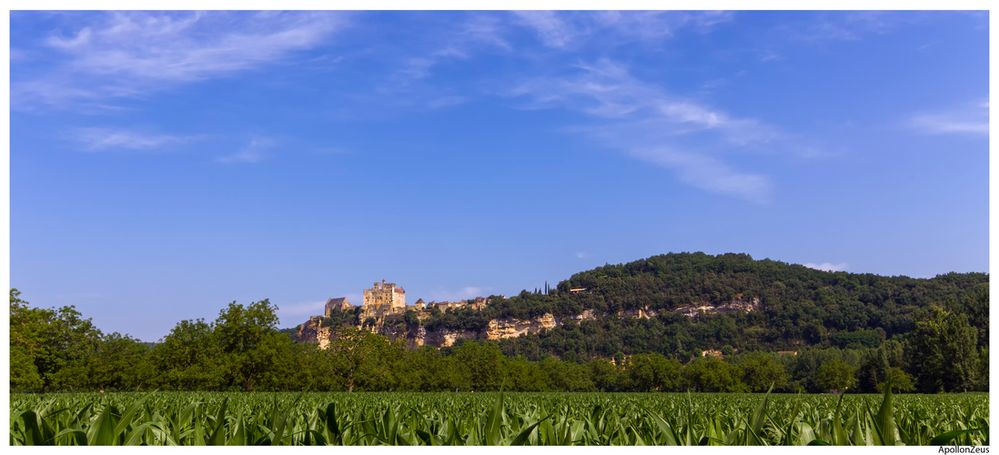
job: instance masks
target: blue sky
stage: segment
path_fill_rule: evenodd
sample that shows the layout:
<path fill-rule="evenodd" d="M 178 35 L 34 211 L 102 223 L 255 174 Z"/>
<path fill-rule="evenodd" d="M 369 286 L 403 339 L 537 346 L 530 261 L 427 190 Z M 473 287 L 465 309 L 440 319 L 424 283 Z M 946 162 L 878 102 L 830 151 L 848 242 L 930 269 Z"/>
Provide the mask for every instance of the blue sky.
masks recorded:
<path fill-rule="evenodd" d="M 357 305 L 363 288 L 384 277 L 405 287 L 409 301 L 451 299 L 532 289 L 598 265 L 623 262 L 671 251 L 739 252 L 827 269 L 925 277 L 952 271 L 988 271 L 988 13 L 605 12 L 45 13 L 13 12 L 11 19 L 11 279 L 38 306 L 75 305 L 101 328 L 156 341 L 181 319 L 213 318 L 224 304 L 269 298 L 281 308 L 282 326 L 292 326 L 319 312 L 326 297 L 346 295 Z"/>

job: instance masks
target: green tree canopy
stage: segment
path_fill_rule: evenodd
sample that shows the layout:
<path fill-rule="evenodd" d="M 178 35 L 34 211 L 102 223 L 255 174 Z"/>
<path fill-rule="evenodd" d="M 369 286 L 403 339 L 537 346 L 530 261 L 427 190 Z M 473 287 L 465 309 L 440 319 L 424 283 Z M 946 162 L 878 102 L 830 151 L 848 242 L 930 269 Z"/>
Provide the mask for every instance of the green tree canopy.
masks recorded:
<path fill-rule="evenodd" d="M 819 388 L 825 391 L 845 391 L 852 388 L 856 385 L 857 381 L 855 374 L 856 368 L 841 360 L 834 359 L 819 366 L 816 381 Z"/>
<path fill-rule="evenodd" d="M 713 357 L 699 357 L 684 366 L 683 375 L 686 386 L 691 390 L 701 392 L 740 392 L 745 391 L 745 386 L 741 381 L 742 372 L 740 368 L 721 359 Z"/>
<path fill-rule="evenodd" d="M 774 354 L 763 352 L 755 352 L 742 355 L 737 358 L 736 363 L 742 370 L 742 380 L 751 392 L 767 392 L 771 386 L 776 390 L 781 390 L 788 384 L 788 375 L 784 367 Z"/>
<path fill-rule="evenodd" d="M 920 372 L 915 386 L 922 392 L 957 391 L 972 390 L 979 376 L 980 361 L 977 347 L 977 329 L 970 324 L 966 314 L 958 314 L 934 305 L 926 317 L 917 322 L 915 330 L 909 337 L 905 348 L 910 371 Z"/>

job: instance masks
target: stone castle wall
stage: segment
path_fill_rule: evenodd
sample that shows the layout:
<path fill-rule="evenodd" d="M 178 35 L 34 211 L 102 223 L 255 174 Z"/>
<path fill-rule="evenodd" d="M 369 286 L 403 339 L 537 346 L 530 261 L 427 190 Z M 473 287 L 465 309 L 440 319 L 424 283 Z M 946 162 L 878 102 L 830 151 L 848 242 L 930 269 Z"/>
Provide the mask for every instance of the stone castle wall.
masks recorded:
<path fill-rule="evenodd" d="M 373 287 L 368 289 L 364 290 L 362 312 L 361 316 L 362 320 L 370 317 L 372 318 L 379 319 L 387 314 L 404 313 L 406 308 L 405 299 L 405 290 L 394 283 L 389 283 L 383 281 L 374 283 Z"/>

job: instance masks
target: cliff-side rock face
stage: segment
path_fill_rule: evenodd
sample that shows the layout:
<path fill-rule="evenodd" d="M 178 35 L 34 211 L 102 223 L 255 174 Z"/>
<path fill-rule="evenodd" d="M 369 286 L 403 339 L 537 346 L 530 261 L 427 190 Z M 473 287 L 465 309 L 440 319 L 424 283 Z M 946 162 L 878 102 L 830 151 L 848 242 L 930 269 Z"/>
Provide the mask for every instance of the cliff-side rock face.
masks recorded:
<path fill-rule="evenodd" d="M 624 318 L 650 319 L 656 316 L 658 312 L 647 307 L 642 308 L 627 310 L 622 310 L 618 311 L 618 316 Z"/>
<path fill-rule="evenodd" d="M 410 337 L 407 337 L 407 347 L 412 349 L 420 348 L 426 344 L 427 331 L 425 327 L 421 325 Z"/>
<path fill-rule="evenodd" d="M 480 339 L 497 340 L 537 334 L 544 330 L 555 328 L 558 324 L 553 314 L 546 314 L 537 318 L 525 320 L 511 318 L 497 319 L 490 320 L 485 331 L 439 329 L 435 330 L 428 330 L 422 325 L 410 331 L 401 331 L 393 327 L 382 325 L 372 328 L 376 332 L 392 339 L 405 339 L 405 344 L 411 348 L 417 348 L 425 345 L 439 347 L 449 347 L 454 345 L 457 341 L 465 339 Z M 295 338 L 299 342 L 316 343 L 324 350 L 336 336 L 332 327 L 324 326 L 322 318 L 314 317 L 297 327 Z"/>
<path fill-rule="evenodd" d="M 500 340 L 539 334 L 543 331 L 550 330 L 567 323 L 573 324 L 600 318 L 592 309 L 588 309 L 579 314 L 563 317 L 559 321 L 551 312 L 532 319 L 503 318 L 490 320 L 484 330 L 459 330 L 443 329 L 429 330 L 422 324 L 428 316 L 426 311 L 418 312 L 417 317 L 419 324 L 390 324 L 381 319 L 373 326 L 364 326 L 368 329 L 392 339 L 403 339 L 408 348 L 418 348 L 422 346 L 449 347 L 464 339 Z M 761 304 L 759 297 L 745 298 L 739 295 L 730 301 L 719 305 L 704 303 L 677 307 L 672 310 L 654 310 L 647 307 L 619 311 L 615 314 L 603 317 L 649 319 L 666 312 L 670 312 L 694 318 L 702 315 L 747 312 L 755 311 Z M 297 328 L 295 339 L 300 342 L 316 343 L 324 350 L 336 337 L 336 327 L 324 325 L 323 317 L 314 316 Z"/>
<path fill-rule="evenodd" d="M 673 311 L 682 315 L 693 318 L 702 315 L 716 314 L 749 313 L 754 311 L 760 307 L 761 302 L 758 297 L 753 297 L 749 299 L 744 298 L 740 295 L 728 302 L 720 305 L 713 305 L 706 303 L 698 305 L 688 305 L 675 308 Z"/>
<path fill-rule="evenodd" d="M 320 327 L 317 331 L 316 339 L 320 349 L 327 349 L 334 335 L 331 327 Z"/>
<path fill-rule="evenodd" d="M 510 319 L 494 319 L 489 321 L 486 333 L 486 338 L 490 340 L 497 340 L 501 339 L 514 338 L 525 335 L 533 335 L 539 333 L 543 330 L 551 329 L 557 326 L 556 320 L 552 314 L 547 313 L 538 318 L 529 320 Z"/>
<path fill-rule="evenodd" d="M 317 316 L 314 316 L 304 323 L 299 325 L 297 328 L 295 336 L 295 340 L 301 342 L 318 342 L 318 331 L 321 326 L 322 318 Z"/>
<path fill-rule="evenodd" d="M 592 309 L 588 309 L 579 314 L 570 317 L 567 319 L 579 322 L 591 320 L 596 320 L 596 315 Z"/>
<path fill-rule="evenodd" d="M 305 323 L 298 326 L 295 336 L 295 340 L 299 342 L 304 342 L 317 343 L 321 349 L 326 349 L 335 335 L 331 327 L 323 325 L 323 319 L 315 315 Z"/>

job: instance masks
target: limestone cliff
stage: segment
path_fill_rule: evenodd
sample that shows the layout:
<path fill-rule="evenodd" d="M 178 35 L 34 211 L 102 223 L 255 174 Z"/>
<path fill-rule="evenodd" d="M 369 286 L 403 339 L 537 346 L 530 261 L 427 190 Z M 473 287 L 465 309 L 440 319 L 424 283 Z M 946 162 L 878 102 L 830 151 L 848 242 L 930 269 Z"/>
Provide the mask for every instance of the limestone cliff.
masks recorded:
<path fill-rule="evenodd" d="M 675 308 L 673 311 L 682 315 L 693 318 L 702 315 L 718 314 L 747 313 L 755 311 L 761 304 L 759 297 L 754 297 L 747 299 L 739 295 L 730 301 L 719 305 L 715 305 L 705 302 L 695 305 L 688 305 Z"/>
<path fill-rule="evenodd" d="M 392 339 L 405 339 L 407 347 L 416 348 L 426 345 L 437 347 L 451 347 L 459 340 L 468 339 L 480 339 L 497 340 L 528 335 L 535 335 L 559 325 L 552 314 L 546 314 L 537 318 L 525 320 L 510 318 L 494 319 L 489 321 L 484 331 L 466 330 L 455 330 L 443 328 L 429 330 L 422 324 L 415 327 L 408 327 L 382 323 L 368 329 Z M 333 328 L 324 324 L 324 318 L 314 317 L 297 327 L 295 338 L 298 342 L 318 343 L 324 350 L 335 337 Z"/>
<path fill-rule="evenodd" d="M 576 324 L 604 317 L 614 317 L 628 319 L 650 319 L 664 313 L 672 313 L 694 318 L 704 315 L 755 311 L 761 304 L 759 297 L 743 298 L 740 294 L 730 301 L 719 304 L 700 303 L 676 307 L 671 310 L 653 309 L 646 307 L 618 311 L 610 315 L 599 316 L 591 309 L 584 310 L 579 314 L 557 318 L 551 312 L 531 319 L 499 318 L 489 320 L 482 329 L 476 330 L 448 328 L 439 325 L 430 329 L 426 324 L 431 310 L 419 309 L 414 312 L 415 318 L 408 314 L 383 316 L 372 325 L 370 320 L 366 320 L 356 328 L 363 328 L 390 338 L 404 340 L 407 347 L 418 348 L 422 346 L 449 347 L 462 339 L 500 340 L 535 335 L 566 324 Z M 295 339 L 300 342 L 316 343 L 324 350 L 336 337 L 336 327 L 346 327 L 342 324 L 336 325 L 328 318 L 316 316 L 297 327 Z"/>
<path fill-rule="evenodd" d="M 331 326 L 324 325 L 322 317 L 314 316 L 305 323 L 298 325 L 295 336 L 295 340 L 301 342 L 317 343 L 321 349 L 326 349 L 335 335 Z"/>
<path fill-rule="evenodd" d="M 514 338 L 525 335 L 534 335 L 539 333 L 543 330 L 551 329 L 557 326 L 556 320 L 552 314 L 547 313 L 538 318 L 530 320 L 522 320 L 510 318 L 504 319 L 493 319 L 489 321 L 486 333 L 486 338 L 490 340 L 496 340 L 510 338 Z"/>
<path fill-rule="evenodd" d="M 433 331 L 428 331 L 422 328 L 422 339 L 415 340 L 417 344 L 441 347 L 448 347 L 454 345 L 458 340 L 467 339 L 477 339 L 498 340 L 538 334 L 545 330 L 551 329 L 558 326 L 556 320 L 552 314 L 546 314 L 537 318 L 525 320 L 511 318 L 493 319 L 488 322 L 486 330 L 482 331 L 441 329 Z"/>

